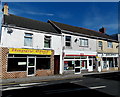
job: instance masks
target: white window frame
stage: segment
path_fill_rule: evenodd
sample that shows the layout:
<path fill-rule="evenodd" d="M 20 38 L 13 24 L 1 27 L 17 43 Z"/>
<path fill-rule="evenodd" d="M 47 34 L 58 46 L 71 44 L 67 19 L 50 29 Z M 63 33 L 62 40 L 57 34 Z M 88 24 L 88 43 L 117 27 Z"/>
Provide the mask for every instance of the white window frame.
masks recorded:
<path fill-rule="evenodd" d="M 102 41 L 98 41 L 98 49 L 101 50 L 103 49 L 103 42 Z"/>
<path fill-rule="evenodd" d="M 65 36 L 65 47 L 71 47 L 71 36 Z M 67 40 L 67 37 L 70 37 L 70 41 Z M 67 46 L 66 43 L 70 43 L 70 46 Z"/>
<path fill-rule="evenodd" d="M 84 39 L 84 38 L 79 38 L 80 41 L 80 47 L 88 47 L 88 39 Z M 87 41 L 87 42 L 86 41 Z M 86 43 L 87 43 L 87 44 Z"/>
<path fill-rule="evenodd" d="M 24 36 L 24 46 L 28 47 L 32 47 L 33 45 L 33 33 L 26 33 L 25 31 Z M 25 45 L 25 38 L 31 38 L 31 45 Z M 25 35 L 28 34 L 29 34 L 29 36 Z"/>
<path fill-rule="evenodd" d="M 45 35 L 44 38 L 44 48 L 51 48 L 51 38 L 53 37 Z M 46 47 L 45 44 L 45 40 L 49 41 L 50 43 L 49 42 L 49 47 Z"/>
<path fill-rule="evenodd" d="M 109 48 L 113 48 L 113 43 L 111 42 L 107 42 L 107 47 Z"/>

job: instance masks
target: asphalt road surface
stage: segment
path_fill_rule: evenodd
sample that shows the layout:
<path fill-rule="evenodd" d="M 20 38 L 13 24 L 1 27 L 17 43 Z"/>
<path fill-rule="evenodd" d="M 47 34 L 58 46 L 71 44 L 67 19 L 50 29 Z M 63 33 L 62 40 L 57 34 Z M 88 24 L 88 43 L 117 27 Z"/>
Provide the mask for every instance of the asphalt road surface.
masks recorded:
<path fill-rule="evenodd" d="M 2 97 L 36 97 L 53 96 L 71 96 L 90 97 L 103 97 L 101 96 L 108 97 L 120 97 L 119 92 L 120 94 L 119 87 L 119 81 L 120 73 L 109 73 L 111 74 L 94 75 L 84 76 L 86 77 L 81 78 L 65 80 L 55 81 L 45 82 L 35 83 L 21 84 L 16 86 L 12 86 L 8 88 L 4 88 L 3 90 Z"/>

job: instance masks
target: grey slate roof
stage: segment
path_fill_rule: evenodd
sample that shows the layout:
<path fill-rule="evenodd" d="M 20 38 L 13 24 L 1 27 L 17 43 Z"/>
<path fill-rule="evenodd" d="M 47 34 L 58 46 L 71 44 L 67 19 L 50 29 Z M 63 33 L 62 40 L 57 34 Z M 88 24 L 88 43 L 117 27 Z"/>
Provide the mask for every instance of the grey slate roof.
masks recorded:
<path fill-rule="evenodd" d="M 10 14 L 8 15 L 4 15 L 4 24 L 11 25 L 15 25 L 13 26 L 19 27 L 31 29 L 42 31 L 55 33 L 59 33 L 48 23 L 35 20 L 22 17 Z"/>
<path fill-rule="evenodd" d="M 64 33 L 64 30 L 67 31 L 73 32 L 86 35 L 93 36 L 96 38 L 96 37 L 101 38 L 103 38 L 107 40 L 108 39 L 115 41 L 117 40 L 115 40 L 110 36 L 106 34 L 103 34 L 99 32 L 92 30 L 80 27 L 73 26 L 66 24 L 61 23 L 49 20 L 48 22 L 56 25 L 56 26 L 62 30 L 63 30 Z"/>

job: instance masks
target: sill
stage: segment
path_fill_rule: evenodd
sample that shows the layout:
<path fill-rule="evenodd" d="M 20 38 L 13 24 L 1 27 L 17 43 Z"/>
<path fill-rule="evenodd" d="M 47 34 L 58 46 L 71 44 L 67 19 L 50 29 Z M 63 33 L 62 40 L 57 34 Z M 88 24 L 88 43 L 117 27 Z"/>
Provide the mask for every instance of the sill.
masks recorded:
<path fill-rule="evenodd" d="M 43 50 L 54 50 L 51 48 L 43 48 Z"/>
<path fill-rule="evenodd" d="M 72 49 L 72 47 L 70 46 L 65 46 L 65 49 Z"/>
<path fill-rule="evenodd" d="M 34 49 L 34 47 L 30 46 L 24 46 L 21 48 L 27 48 Z"/>
<path fill-rule="evenodd" d="M 112 49 L 114 48 L 108 47 L 108 49 Z"/>
<path fill-rule="evenodd" d="M 88 48 L 90 46 L 80 46 L 78 47 L 83 47 Z"/>
<path fill-rule="evenodd" d="M 7 71 L 7 73 L 12 73 L 23 72 L 28 72 L 26 71 Z"/>

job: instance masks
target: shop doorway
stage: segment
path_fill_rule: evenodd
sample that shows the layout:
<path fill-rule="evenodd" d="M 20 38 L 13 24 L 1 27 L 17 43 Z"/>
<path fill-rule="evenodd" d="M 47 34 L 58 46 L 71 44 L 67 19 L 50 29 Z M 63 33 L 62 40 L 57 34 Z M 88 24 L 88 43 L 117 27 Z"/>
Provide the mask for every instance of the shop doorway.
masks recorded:
<path fill-rule="evenodd" d="M 60 66 L 60 56 L 59 55 L 55 55 L 54 58 L 54 74 L 59 74 Z"/>
<path fill-rule="evenodd" d="M 27 76 L 34 76 L 35 74 L 35 72 L 36 68 L 35 70 L 36 66 L 36 62 L 35 57 L 28 57 L 27 60 Z"/>

